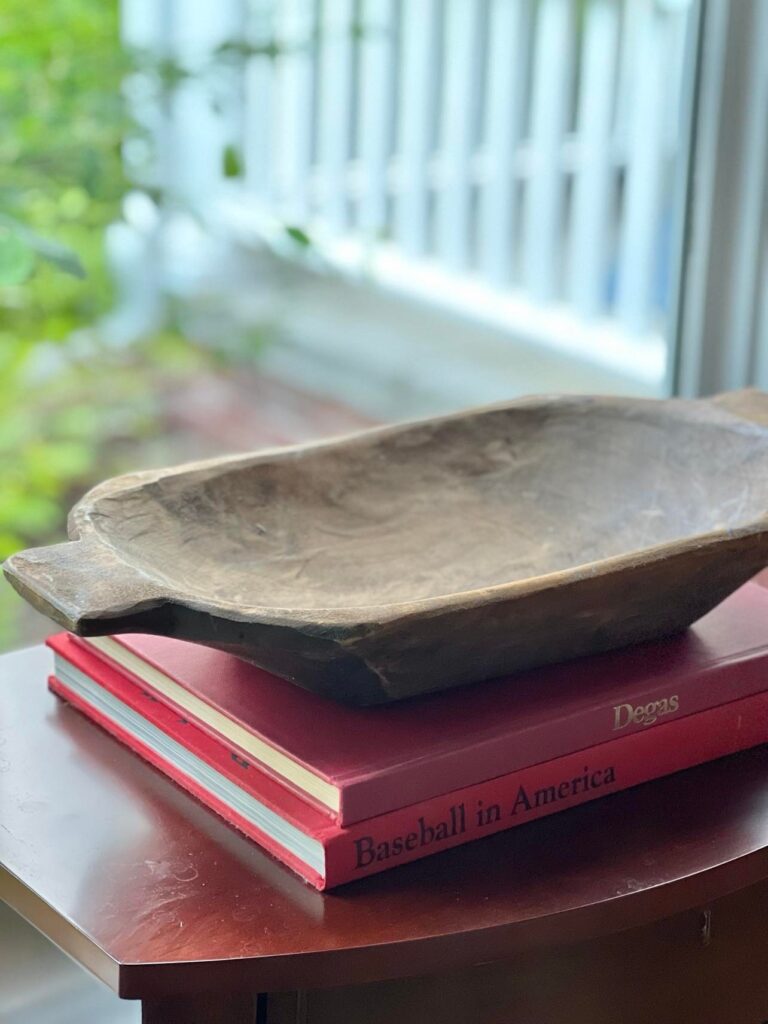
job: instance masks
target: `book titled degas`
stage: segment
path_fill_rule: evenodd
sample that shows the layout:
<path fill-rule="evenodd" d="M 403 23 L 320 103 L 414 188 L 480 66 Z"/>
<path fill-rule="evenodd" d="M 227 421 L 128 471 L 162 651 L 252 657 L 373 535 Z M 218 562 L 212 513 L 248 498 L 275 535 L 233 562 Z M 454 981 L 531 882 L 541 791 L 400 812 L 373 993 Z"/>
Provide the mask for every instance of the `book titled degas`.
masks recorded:
<path fill-rule="evenodd" d="M 661 717 L 678 712 L 680 708 L 680 702 L 679 695 L 676 694 L 636 706 L 629 703 L 616 705 L 613 709 L 613 730 L 618 731 L 626 728 L 632 724 L 643 726 L 652 725 Z"/>

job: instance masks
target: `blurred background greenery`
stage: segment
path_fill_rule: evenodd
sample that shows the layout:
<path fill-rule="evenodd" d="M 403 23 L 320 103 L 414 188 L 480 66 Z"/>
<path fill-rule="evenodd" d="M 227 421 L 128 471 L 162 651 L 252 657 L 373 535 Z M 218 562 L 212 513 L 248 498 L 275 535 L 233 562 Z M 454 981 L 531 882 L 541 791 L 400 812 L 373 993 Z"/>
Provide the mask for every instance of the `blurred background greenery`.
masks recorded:
<path fill-rule="evenodd" d="M 181 301 L 167 286 L 162 250 L 153 264 L 145 251 L 130 255 L 131 208 L 164 229 L 194 230 L 197 215 L 172 184 L 160 188 L 151 170 L 160 144 L 132 115 L 131 85 L 151 89 L 150 107 L 161 110 L 196 74 L 163 55 L 127 46 L 121 37 L 119 0 L 50 0 L 38 6 L 23 0 L 6 0 L 0 7 L 0 111 L 0 465 L 0 561 L 18 549 L 66 539 L 66 512 L 93 483 L 121 472 L 268 443 L 288 442 L 359 425 L 354 415 L 260 377 L 257 363 L 269 332 L 272 313 L 240 316 L 233 310 L 232 291 L 246 296 L 259 269 L 240 251 L 235 274 L 215 254 L 210 260 L 218 276 L 211 290 L 200 277 Z M 40 640 L 51 628 L 0 578 L 0 649 Z M 198 72 L 213 108 L 227 102 L 233 72 L 254 50 L 226 42 Z M 243 174 L 240 150 L 229 144 L 221 154 L 221 175 L 227 180 Z M 280 235 L 291 251 L 306 252 L 311 242 L 301 226 L 284 224 Z M 135 274 L 132 296 L 121 296 L 114 279 Z M 123 268 L 114 250 L 115 226 L 122 230 Z M 116 328 L 121 306 L 140 318 Z"/>
<path fill-rule="evenodd" d="M 24 0 L 5 0 L 0 9 L 0 36 L 4 42 L 0 72 L 0 460 L 3 470 L 0 488 L 0 560 L 19 548 L 64 537 L 66 508 L 97 478 L 169 457 L 165 448 L 147 450 L 152 440 L 162 436 L 163 396 L 202 366 L 216 361 L 215 352 L 195 345 L 172 325 L 121 345 L 110 341 L 99 328 L 114 299 L 105 245 L 105 232 L 121 216 L 121 203 L 129 187 L 122 154 L 125 137 L 138 131 L 128 114 L 122 88 L 129 61 L 119 42 L 118 4 L 112 0 L 53 0 L 37 5 Z M 23 606 L 4 581 L 0 587 L 0 648 L 25 639 Z"/>
<path fill-rule="evenodd" d="M 0 141 L 0 443 L 4 469 L 0 506 L 0 557 L 56 529 L 62 493 L 89 472 L 103 429 L 98 409 L 74 400 L 87 365 L 69 345 L 73 332 L 96 319 L 109 306 L 110 290 L 103 252 L 103 229 L 116 217 L 125 187 L 120 151 L 126 121 L 119 88 L 121 69 L 116 43 L 117 9 L 84 0 L 61 0 L 37 7 L 21 0 L 7 0 L 0 13 L 4 55 L 0 70 L 0 98 L 5 124 Z M 55 370 L 56 385 L 52 392 L 49 384 Z"/>

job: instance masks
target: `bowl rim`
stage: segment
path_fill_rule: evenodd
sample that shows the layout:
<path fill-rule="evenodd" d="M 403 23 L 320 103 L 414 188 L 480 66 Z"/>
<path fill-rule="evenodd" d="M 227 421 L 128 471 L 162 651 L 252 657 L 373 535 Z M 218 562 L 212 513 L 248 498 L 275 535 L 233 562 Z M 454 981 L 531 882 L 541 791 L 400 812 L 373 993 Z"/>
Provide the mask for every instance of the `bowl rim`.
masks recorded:
<path fill-rule="evenodd" d="M 154 482 L 180 476 L 198 477 L 201 482 L 231 470 L 266 462 L 298 459 L 309 453 L 351 444 L 364 445 L 417 428 L 513 409 L 521 411 L 552 406 L 561 412 L 568 407 L 586 411 L 623 410 L 633 407 L 662 410 L 662 416 L 742 433 L 768 435 L 764 426 L 705 399 L 660 399 L 613 396 L 530 396 L 431 418 L 426 417 L 312 442 L 214 458 L 114 477 L 90 489 L 70 512 L 69 537 L 75 541 L 86 537 L 103 545 L 128 568 L 145 575 L 167 594 L 166 602 L 231 620 L 284 626 L 311 631 L 331 629 L 337 639 L 359 636 L 370 629 L 409 619 L 432 617 L 515 599 L 661 561 L 695 551 L 702 551 L 768 532 L 768 510 L 737 528 L 721 527 L 542 574 L 476 588 L 398 602 L 322 607 L 246 605 L 182 590 L 173 578 L 128 561 L 122 548 L 114 545 L 99 527 L 100 503 L 141 489 Z"/>

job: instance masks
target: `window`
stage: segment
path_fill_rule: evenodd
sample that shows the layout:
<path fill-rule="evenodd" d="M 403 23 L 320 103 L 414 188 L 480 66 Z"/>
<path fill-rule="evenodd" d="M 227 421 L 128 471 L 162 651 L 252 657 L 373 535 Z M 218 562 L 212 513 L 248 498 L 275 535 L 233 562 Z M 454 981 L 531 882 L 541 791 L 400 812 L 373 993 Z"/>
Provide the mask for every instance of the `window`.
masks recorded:
<path fill-rule="evenodd" d="M 187 0 L 123 0 L 127 41 L 152 48 L 194 74 L 176 80 L 154 130 L 162 157 L 155 172 L 202 215 L 210 230 L 249 245 L 266 241 L 288 258 L 281 268 L 260 266 L 262 281 L 294 281 L 279 344 L 267 355 L 268 364 L 349 394 L 356 381 L 379 411 L 398 413 L 491 400 L 533 390 L 605 390 L 661 395 L 673 387 L 693 392 L 724 377 L 712 369 L 698 320 L 723 289 L 711 289 L 716 260 L 702 202 L 719 218 L 713 190 L 738 191 L 745 234 L 739 235 L 739 256 L 756 288 L 763 165 L 757 152 L 765 135 L 765 75 L 755 50 L 766 15 L 757 1 L 737 5 L 676 0 L 280 0 L 221 0 L 215 5 Z M 719 152 L 725 135 L 752 147 L 748 168 Z M 737 97 L 751 76 L 760 78 L 746 125 Z M 759 359 L 752 350 L 725 377 L 755 374 Z M 696 254 L 689 248 L 696 222 Z"/>

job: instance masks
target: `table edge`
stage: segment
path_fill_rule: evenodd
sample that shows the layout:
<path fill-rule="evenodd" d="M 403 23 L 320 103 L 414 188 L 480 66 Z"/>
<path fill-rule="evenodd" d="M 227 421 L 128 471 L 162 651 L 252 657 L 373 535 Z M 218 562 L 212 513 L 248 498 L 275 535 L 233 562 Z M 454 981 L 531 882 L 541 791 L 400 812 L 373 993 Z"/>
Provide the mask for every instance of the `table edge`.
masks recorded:
<path fill-rule="evenodd" d="M 4 866 L 0 864 L 0 900 L 16 912 L 50 941 L 84 968 L 119 994 L 121 985 L 122 966 L 91 937 L 58 912 L 46 901 L 27 886 Z"/>
<path fill-rule="evenodd" d="M 119 963 L 117 992 L 123 999 L 184 993 L 226 991 L 271 992 L 326 988 L 422 975 L 489 962 L 502 962 L 524 952 L 567 946 L 647 925 L 708 904 L 768 880 L 768 848 L 759 848 L 729 862 L 634 893 L 619 894 L 613 899 L 537 918 L 437 936 L 424 936 L 363 947 L 290 953 L 275 956 L 199 961 L 170 961 L 154 963 Z M 402 971 L 403 959 L 413 964 L 413 971 Z M 613 919 L 606 923 L 606 909 Z"/>

